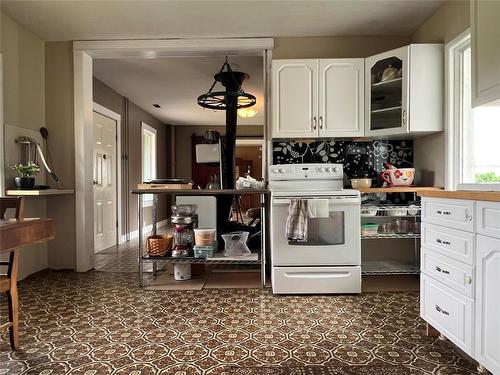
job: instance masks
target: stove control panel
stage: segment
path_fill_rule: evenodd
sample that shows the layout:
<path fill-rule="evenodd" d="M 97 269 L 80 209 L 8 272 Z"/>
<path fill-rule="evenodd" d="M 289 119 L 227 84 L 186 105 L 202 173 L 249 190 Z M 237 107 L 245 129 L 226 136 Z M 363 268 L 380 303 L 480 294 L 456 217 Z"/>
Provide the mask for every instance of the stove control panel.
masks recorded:
<path fill-rule="evenodd" d="M 289 164 L 271 165 L 269 168 L 269 180 L 283 180 L 318 179 L 343 179 L 343 164 L 323 164 L 319 163 L 317 164 Z"/>

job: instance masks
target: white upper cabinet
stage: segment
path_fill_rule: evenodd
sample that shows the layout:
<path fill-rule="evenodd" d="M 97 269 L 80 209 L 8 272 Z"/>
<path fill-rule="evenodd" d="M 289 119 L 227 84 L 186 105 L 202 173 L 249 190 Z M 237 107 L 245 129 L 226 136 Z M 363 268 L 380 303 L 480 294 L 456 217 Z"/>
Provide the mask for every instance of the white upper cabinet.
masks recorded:
<path fill-rule="evenodd" d="M 272 138 L 294 138 L 339 137 L 362 136 L 364 132 L 363 124 L 364 90 L 364 59 L 309 59 L 305 60 L 274 60 L 272 70 L 272 83 L 273 115 Z"/>
<path fill-rule="evenodd" d="M 471 10 L 472 78 L 472 106 L 475 107 L 496 100 L 500 99 L 500 1 L 485 1 L 471 0 Z"/>
<path fill-rule="evenodd" d="M 318 73 L 317 60 L 275 60 L 272 64 L 272 89 L 273 115 L 272 138 L 298 137 L 316 137 L 318 133 L 318 113 L 317 109 L 318 99 Z"/>
<path fill-rule="evenodd" d="M 366 99 L 365 106 L 366 110 L 365 131 L 365 136 L 384 136 L 406 134 L 411 133 L 423 135 L 429 133 L 443 130 L 444 114 L 444 87 L 443 44 L 413 44 L 367 58 L 365 65 Z"/>
<path fill-rule="evenodd" d="M 319 59 L 319 116 L 318 120 L 320 137 L 336 137 L 363 136 L 364 132 L 364 59 Z"/>

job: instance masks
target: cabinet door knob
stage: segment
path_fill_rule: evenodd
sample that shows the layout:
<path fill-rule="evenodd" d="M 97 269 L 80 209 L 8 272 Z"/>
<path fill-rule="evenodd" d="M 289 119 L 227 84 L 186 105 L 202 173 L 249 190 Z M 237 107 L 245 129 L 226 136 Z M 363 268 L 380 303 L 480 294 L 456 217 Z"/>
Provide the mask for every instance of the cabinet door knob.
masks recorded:
<path fill-rule="evenodd" d="M 465 278 L 466 280 L 466 284 L 472 284 L 472 277 L 467 275 Z"/>
<path fill-rule="evenodd" d="M 323 129 L 323 118 L 321 115 L 319 118 L 320 129 Z"/>
<path fill-rule="evenodd" d="M 317 128 L 317 119 L 315 115 L 313 118 L 313 130 L 316 130 Z"/>

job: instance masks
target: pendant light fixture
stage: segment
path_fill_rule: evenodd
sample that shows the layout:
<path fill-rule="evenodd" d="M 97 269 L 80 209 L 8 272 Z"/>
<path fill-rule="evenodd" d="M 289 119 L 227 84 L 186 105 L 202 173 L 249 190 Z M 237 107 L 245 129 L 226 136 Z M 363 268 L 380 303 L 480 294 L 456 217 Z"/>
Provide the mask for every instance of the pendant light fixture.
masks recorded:
<path fill-rule="evenodd" d="M 214 77 L 214 81 L 207 93 L 200 95 L 197 99 L 198 104 L 205 108 L 216 110 L 222 110 L 246 108 L 256 105 L 256 97 L 250 93 L 245 93 L 241 86 L 243 81 L 249 78 L 248 74 L 241 72 L 236 72 L 232 70 L 228 62 L 228 58 L 226 55 L 225 61 L 220 70 Z M 227 89 L 224 91 L 213 91 L 214 88 L 218 81 Z"/>

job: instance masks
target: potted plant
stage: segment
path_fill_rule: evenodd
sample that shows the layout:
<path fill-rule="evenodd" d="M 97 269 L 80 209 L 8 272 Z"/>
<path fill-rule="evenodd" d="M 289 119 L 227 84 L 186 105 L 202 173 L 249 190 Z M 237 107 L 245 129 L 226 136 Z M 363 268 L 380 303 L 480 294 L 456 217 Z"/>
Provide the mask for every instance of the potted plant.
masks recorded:
<path fill-rule="evenodd" d="M 26 165 L 20 164 L 13 165 L 11 168 L 17 172 L 18 176 L 14 178 L 16 188 L 21 189 L 33 189 L 35 185 L 35 180 L 34 176 L 35 176 L 40 172 L 40 168 L 35 162 L 29 161 Z"/>

